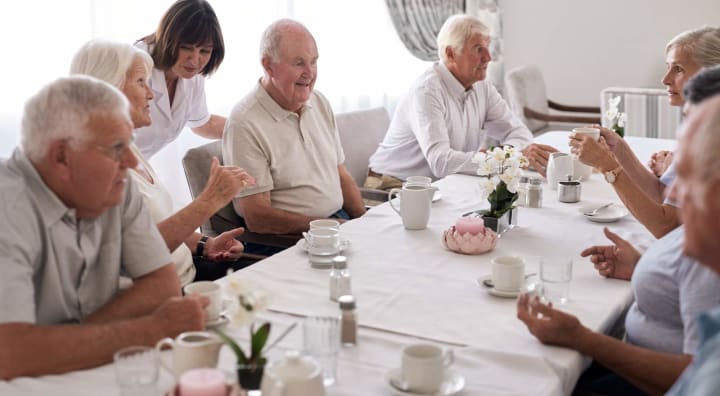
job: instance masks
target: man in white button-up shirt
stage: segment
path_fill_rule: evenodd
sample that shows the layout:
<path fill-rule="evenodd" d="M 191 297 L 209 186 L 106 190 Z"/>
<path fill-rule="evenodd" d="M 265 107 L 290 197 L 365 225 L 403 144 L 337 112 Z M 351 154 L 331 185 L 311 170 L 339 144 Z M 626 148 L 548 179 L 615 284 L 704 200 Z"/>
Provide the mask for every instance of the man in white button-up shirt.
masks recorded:
<path fill-rule="evenodd" d="M 466 15 L 457 15 L 449 18 L 442 27 L 437 38 L 440 62 L 435 64 L 418 79 L 406 97 L 399 103 L 385 138 L 370 160 L 370 174 L 368 187 L 383 188 L 377 177 L 386 176 L 403 180 L 410 176 L 419 175 L 440 178 L 453 173 L 475 173 L 477 166 L 471 162 L 473 155 L 493 142 L 518 147 L 527 156 L 532 166 L 544 173 L 549 153 L 557 150 L 548 146 L 532 144 L 532 134 L 512 113 L 493 85 L 485 80 L 487 68 L 491 58 L 488 48 L 490 42 L 489 31 L 477 18 Z"/>

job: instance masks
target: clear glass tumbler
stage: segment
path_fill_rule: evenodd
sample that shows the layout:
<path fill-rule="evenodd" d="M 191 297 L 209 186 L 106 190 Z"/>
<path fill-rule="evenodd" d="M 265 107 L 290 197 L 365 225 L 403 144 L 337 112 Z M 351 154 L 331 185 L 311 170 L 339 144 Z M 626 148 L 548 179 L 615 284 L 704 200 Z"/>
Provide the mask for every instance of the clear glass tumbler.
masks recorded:
<path fill-rule="evenodd" d="M 553 257 L 540 260 L 540 266 L 541 295 L 544 302 L 551 302 L 555 305 L 564 304 L 569 300 L 569 294 L 570 282 L 572 279 L 572 268 L 573 262 L 571 258 Z"/>
<path fill-rule="evenodd" d="M 117 382 L 120 388 L 122 396 L 155 396 L 159 394 L 156 384 L 158 379 L 158 358 L 154 348 L 145 346 L 134 346 L 119 350 L 114 355 L 114 364 Z"/>
<path fill-rule="evenodd" d="M 307 355 L 311 356 L 319 362 L 323 372 L 323 378 L 325 386 L 333 385 L 336 381 L 337 375 L 337 359 L 340 347 L 340 339 L 339 335 L 340 331 L 339 319 L 337 317 L 313 316 L 309 316 L 303 322 L 303 352 Z"/>

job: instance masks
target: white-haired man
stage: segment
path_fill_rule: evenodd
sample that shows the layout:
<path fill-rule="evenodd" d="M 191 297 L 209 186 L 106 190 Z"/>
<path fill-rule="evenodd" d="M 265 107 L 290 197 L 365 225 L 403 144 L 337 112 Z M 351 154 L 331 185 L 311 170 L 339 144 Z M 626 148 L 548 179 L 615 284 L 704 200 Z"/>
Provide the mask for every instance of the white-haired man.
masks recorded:
<path fill-rule="evenodd" d="M 512 113 L 493 85 L 485 80 L 488 65 L 491 60 L 489 48 L 491 38 L 487 28 L 478 18 L 467 15 L 456 15 L 450 17 L 443 25 L 437 37 L 438 53 L 441 60 L 422 74 L 398 105 L 384 140 L 370 159 L 367 187 L 384 189 L 398 186 L 407 177 L 417 175 L 439 178 L 455 173 L 466 173 L 475 174 L 478 166 L 470 161 L 476 152 L 485 148 L 488 139 L 523 150 L 533 167 L 544 174 L 549 153 L 557 150 L 549 146 L 532 144 L 532 133 Z"/>
<path fill-rule="evenodd" d="M 16 149 L 11 158 L 0 163 L 0 193 L 3 229 L 0 233 L 0 266 L 4 274 L 0 278 L 0 379 L 56 373 L 96 366 L 109 361 L 118 349 L 133 345 L 152 345 L 163 337 L 203 328 L 207 299 L 197 297 L 181 298 L 178 279 L 168 251 L 137 191 L 130 181 L 127 170 L 138 163 L 129 148 L 132 130 L 127 99 L 115 88 L 94 78 L 75 76 L 56 80 L 49 84 L 27 102 L 22 123 L 22 149 Z M 133 287 L 118 294 L 118 280 L 121 272 L 134 279 Z"/>
<path fill-rule="evenodd" d="M 685 255 L 695 258 L 704 265 L 720 273 L 720 245 L 717 240 L 720 233 L 720 165 L 720 158 L 717 154 L 720 150 L 720 96 L 716 96 L 699 105 L 698 109 L 690 116 L 686 136 L 680 140 L 679 157 L 677 161 L 677 178 L 672 188 L 671 197 L 679 202 L 681 218 L 686 226 L 685 239 L 683 250 Z M 701 335 L 700 346 L 692 365 L 688 367 L 678 381 L 667 394 L 674 396 L 686 395 L 701 396 L 717 395 L 720 388 L 720 306 L 701 315 L 698 320 Z"/>
<path fill-rule="evenodd" d="M 244 219 L 249 230 L 267 234 L 296 234 L 308 229 L 310 221 L 318 218 L 337 217 L 341 219 L 355 218 L 365 214 L 365 209 L 358 188 L 343 164 L 344 156 L 331 107 L 323 95 L 314 90 L 317 73 L 318 50 L 313 35 L 301 24 L 287 18 L 272 23 L 264 32 L 261 44 L 261 58 L 264 74 L 256 87 L 234 107 L 226 124 L 223 139 L 223 155 L 226 164 L 240 166 L 256 178 L 256 186 L 244 189 L 234 201 L 234 208 Z M 272 253 L 252 244 L 246 244 L 246 252 Z"/>

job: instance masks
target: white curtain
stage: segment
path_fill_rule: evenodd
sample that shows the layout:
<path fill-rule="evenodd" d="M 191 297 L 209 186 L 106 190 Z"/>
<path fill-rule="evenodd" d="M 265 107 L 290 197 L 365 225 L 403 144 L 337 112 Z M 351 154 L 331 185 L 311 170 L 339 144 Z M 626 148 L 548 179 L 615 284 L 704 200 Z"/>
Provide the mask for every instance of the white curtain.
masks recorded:
<path fill-rule="evenodd" d="M 210 0 L 223 30 L 226 48 L 226 57 L 218 72 L 209 78 L 206 85 L 209 108 L 213 113 L 227 115 L 235 103 L 248 92 L 262 74 L 258 53 L 260 36 L 265 27 L 278 18 L 289 17 L 303 22 L 315 36 L 319 50 L 319 73 L 316 88 L 328 97 L 337 112 L 385 105 L 391 112 L 397 100 L 409 87 L 413 80 L 430 64 L 416 59 L 406 51 L 395 32 L 383 0 L 245 0 Z M 4 80 L 0 104 L 0 157 L 7 157 L 19 142 L 20 118 L 25 100 L 47 82 L 66 74 L 73 54 L 87 40 L 98 37 L 131 43 L 154 30 L 161 16 L 173 1 L 122 0 L 26 0 L 13 3 L 12 11 L 4 12 L 0 25 L 0 33 L 4 39 L 4 60 L 0 66 Z M 176 205 L 182 205 L 190 200 L 180 160 L 187 149 L 206 142 L 189 131 L 185 131 L 178 140 L 153 157 L 152 162 L 162 180 L 174 195 Z"/>

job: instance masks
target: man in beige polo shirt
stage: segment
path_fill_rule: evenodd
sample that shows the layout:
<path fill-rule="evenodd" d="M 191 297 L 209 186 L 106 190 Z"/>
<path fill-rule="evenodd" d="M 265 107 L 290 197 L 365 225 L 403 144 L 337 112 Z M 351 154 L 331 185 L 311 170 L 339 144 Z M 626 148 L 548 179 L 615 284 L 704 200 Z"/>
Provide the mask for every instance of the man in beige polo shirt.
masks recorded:
<path fill-rule="evenodd" d="M 318 52 L 314 38 L 302 24 L 292 20 L 282 19 L 271 24 L 264 33 L 261 43 L 261 61 L 265 75 L 253 90 L 234 107 L 226 123 L 223 139 L 223 155 L 225 163 L 240 166 L 256 177 L 256 186 L 245 189 L 233 202 L 236 212 L 243 217 L 249 230 L 260 233 L 271 234 L 300 233 L 307 230 L 309 221 L 319 218 L 336 217 L 340 219 L 350 219 L 364 215 L 365 209 L 358 188 L 344 166 L 344 156 L 331 107 L 325 97 L 313 89 L 316 80 Z M 245 251 L 269 253 L 248 243 Z"/>

